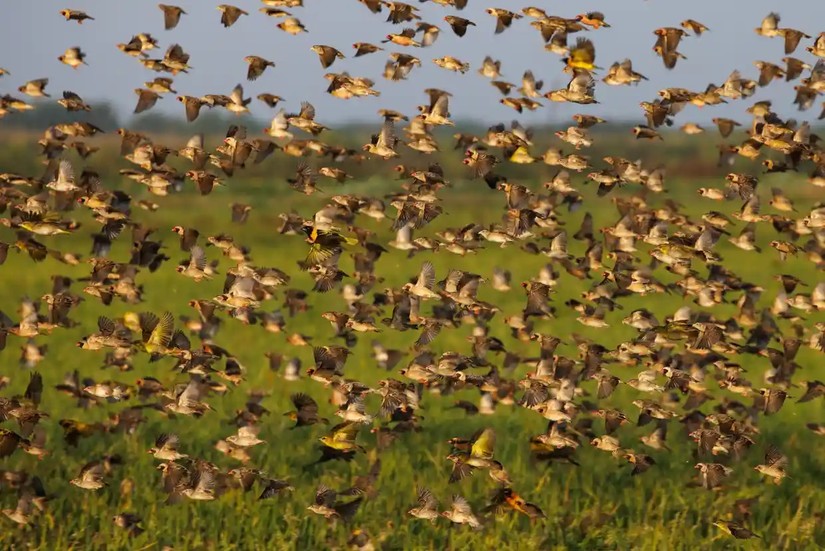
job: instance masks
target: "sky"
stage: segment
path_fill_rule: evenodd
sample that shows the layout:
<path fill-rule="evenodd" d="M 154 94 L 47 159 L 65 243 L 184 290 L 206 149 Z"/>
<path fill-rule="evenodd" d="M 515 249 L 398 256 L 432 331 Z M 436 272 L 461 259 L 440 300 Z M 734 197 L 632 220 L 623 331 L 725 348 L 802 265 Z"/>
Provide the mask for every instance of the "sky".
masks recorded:
<path fill-rule="evenodd" d="M 734 68 L 746 77 L 757 79 L 756 59 L 782 64 L 783 40 L 760 37 L 753 30 L 771 10 L 782 15 L 780 26 L 800 29 L 814 37 L 825 29 L 825 2 L 819 0 L 780 2 L 765 0 L 610 0 L 566 2 L 536 0 L 520 2 L 471 0 L 462 12 L 430 2 L 408 1 L 419 8 L 422 20 L 438 25 L 442 32 L 433 47 L 407 48 L 385 43 L 385 51 L 353 59 L 352 43 L 362 41 L 378 43 L 390 32 L 399 32 L 404 26 L 385 22 L 387 13 L 373 14 L 356 0 L 305 0 L 303 7 L 289 9 L 310 31 L 294 37 L 276 28 L 278 21 L 259 12 L 261 1 L 235 0 L 233 4 L 251 13 L 226 30 L 221 24 L 216 2 L 205 0 L 177 0 L 186 11 L 176 29 L 163 29 L 163 15 L 156 2 L 147 0 L 3 0 L 4 32 L 0 33 L 0 66 L 11 73 L 0 79 L 0 92 L 20 96 L 16 88 L 31 79 L 50 77 L 47 90 L 56 100 L 64 89 L 74 91 L 90 103 L 104 99 L 113 103 L 126 118 L 136 103 L 134 89 L 162 74 L 151 71 L 115 47 L 140 32 L 149 32 L 161 43 L 151 57 L 161 57 L 167 46 L 178 42 L 190 56 L 190 73 L 175 76 L 175 88 L 181 95 L 228 94 L 237 83 L 243 84 L 247 97 L 266 92 L 284 96 L 287 112 L 297 111 L 304 100 L 316 106 L 317 120 L 326 124 L 377 121 L 379 108 L 395 109 L 410 115 L 417 113 L 416 105 L 428 102 L 424 89 L 433 86 L 453 93 L 450 108 L 453 119 L 487 124 L 516 119 L 528 124 L 554 123 L 580 111 L 622 122 L 642 118 L 639 102 L 654 99 L 658 90 L 670 86 L 702 91 L 710 82 L 721 84 Z M 494 35 L 495 19 L 483 11 L 489 7 L 506 7 L 516 12 L 528 4 L 545 9 L 548 14 L 570 17 L 585 11 L 603 10 L 610 28 L 571 35 L 571 41 L 586 34 L 596 45 L 596 65 L 606 68 L 615 61 L 631 58 L 635 69 L 651 80 L 632 87 L 597 86 L 598 105 L 546 104 L 536 112 L 520 115 L 499 103 L 500 93 L 476 72 L 486 54 L 502 61 L 502 79 L 519 84 L 526 68 L 545 81 L 544 91 L 567 84 L 559 56 L 544 50 L 540 34 L 525 16 L 500 35 Z M 657 26 L 676 26 L 686 18 L 696 19 L 712 29 L 701 36 L 685 38 L 678 48 L 687 57 L 669 72 L 652 50 Z M 325 93 L 328 83 L 322 76 L 329 71 L 373 78 L 381 97 L 341 100 Z M 776 81 L 751 99 L 773 99 L 779 115 L 812 121 L 819 113 L 818 107 L 798 114 L 792 104 L 794 84 Z M 380 75 L 389 52 L 401 51 L 418 56 L 423 62 L 406 81 L 387 81 Z M 689 106 L 676 122 L 707 122 L 712 116 L 745 117 L 743 103 L 700 109 Z M 310 48 L 314 43 L 335 46 L 347 56 L 325 71 Z M 255 82 L 246 82 L 246 55 L 258 55 L 277 63 Z M 437 67 L 431 60 L 448 54 L 470 63 L 472 69 L 463 76 Z M 78 46 L 87 54 L 87 66 L 74 70 L 56 60 L 67 47 Z M 456 37 L 442 18 L 453 13 L 476 22 L 463 38 Z M 96 19 L 80 24 L 65 21 L 58 11 L 65 8 L 84 10 Z M 183 107 L 169 94 L 153 109 L 184 118 Z M 255 117 L 267 118 L 275 113 L 255 99 L 250 106 Z M 812 64 L 815 58 L 803 50 L 812 40 L 803 40 L 794 55 Z"/>

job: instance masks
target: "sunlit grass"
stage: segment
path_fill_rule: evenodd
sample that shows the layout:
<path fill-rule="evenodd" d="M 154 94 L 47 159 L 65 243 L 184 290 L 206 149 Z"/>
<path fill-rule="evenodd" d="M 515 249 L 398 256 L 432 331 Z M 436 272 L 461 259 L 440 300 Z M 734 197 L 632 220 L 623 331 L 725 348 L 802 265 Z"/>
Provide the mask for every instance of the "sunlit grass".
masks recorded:
<path fill-rule="evenodd" d="M 216 341 L 236 355 L 247 370 L 246 382 L 223 396 L 208 399 L 215 410 L 200 419 L 179 416 L 169 420 L 147 410 L 147 420 L 134 435 L 112 433 L 81 440 L 75 449 L 64 445 L 58 419 L 102 421 L 125 406 L 122 402 L 79 411 L 71 399 L 52 390 L 74 368 L 84 376 L 133 384 L 138 377 L 152 375 L 168 386 L 186 379 L 170 370 L 170 360 L 153 363 L 138 355 L 130 372 L 101 371 L 103 353 L 79 350 L 74 342 L 96 329 L 97 315 L 119 316 L 128 311 L 171 311 L 177 316 L 195 314 L 186 301 L 220 294 L 228 262 L 221 257 L 218 278 L 197 285 L 176 273 L 173 266 L 184 257 L 170 228 L 177 224 L 199 228 L 204 236 L 225 231 L 250 248 L 255 265 L 279 267 L 292 275 L 291 287 L 309 288 L 310 278 L 296 266 L 306 249 L 302 237 L 277 234 L 278 214 L 293 209 L 308 217 L 325 202 L 323 197 L 305 198 L 273 189 L 273 182 L 237 182 L 204 198 L 189 194 L 160 200 L 162 208 L 154 214 L 135 209 L 135 220 L 155 227 L 171 259 L 153 274 L 143 269 L 136 280 L 144 287 L 143 304 L 128 305 L 116 300 L 108 309 L 89 296 L 71 316 L 79 325 L 36 338 L 50 347 L 38 369 L 45 379 L 44 403 L 50 455 L 40 462 L 19 452 L 0 461 L 0 470 L 27 470 L 43 479 L 51 499 L 47 513 L 23 530 L 1 518 L 0 546 L 69 549 L 155 549 L 168 544 L 180 549 L 320 549 L 344 545 L 350 529 L 330 524 L 306 511 L 319 481 L 341 490 L 369 468 L 365 457 L 304 470 L 318 455 L 316 444 L 324 426 L 288 431 L 289 394 L 305 390 L 318 399 L 324 416 L 334 420 L 334 408 L 326 402 L 327 392 L 306 378 L 291 384 L 269 370 L 263 353 L 273 350 L 311 365 L 312 349 L 291 347 L 284 337 L 226 319 Z M 727 487 L 717 493 L 687 486 L 694 474 L 693 446 L 676 420 L 670 423 L 668 442 L 672 452 L 649 451 L 657 463 L 649 472 L 631 478 L 631 466 L 585 444 L 575 456 L 581 466 L 537 464 L 530 459 L 528 437 L 545 431 L 546 421 L 534 412 L 500 405 L 495 415 L 470 417 L 450 406 L 457 399 L 477 400 L 478 392 L 467 390 L 441 397 L 424 393 L 421 433 L 403 434 L 383 454 L 379 497 L 363 504 L 352 523 L 391 549 L 760 549 L 815 549 L 825 544 L 825 532 L 820 521 L 825 450 L 804 423 L 825 420 L 822 400 L 798 405 L 791 398 L 778 415 L 760 418 L 758 444 L 744 462 L 737 464 Z M 268 443 L 251 449 L 252 464 L 274 477 L 289 479 L 297 488 L 293 494 L 257 502 L 258 491 L 231 491 L 212 502 L 165 505 L 155 460 L 145 452 L 160 432 L 178 432 L 185 453 L 212 461 L 225 470 L 239 465 L 213 449 L 214 441 L 235 432 L 228 421 L 252 388 L 270 393 L 262 404 L 273 413 L 265 418 L 260 436 Z M 432 525 L 405 516 L 415 501 L 415 485 L 429 486 L 446 508 L 452 493 L 465 495 L 478 513 L 495 485 L 483 472 L 454 486 L 448 485 L 447 438 L 467 435 L 487 425 L 498 431 L 496 457 L 507 467 L 517 491 L 542 508 L 548 518 L 539 524 L 511 515 L 487 522 L 480 533 L 449 527 L 444 519 Z M 490 277 L 496 265 L 513 272 L 513 290 L 501 294 L 483 285 L 478 297 L 501 308 L 489 330 L 519 354 L 536 355 L 536 344 L 514 342 L 501 318 L 523 309 L 525 295 L 518 283 L 533 277 L 548 258 L 523 254 L 516 243 L 507 248 L 489 247 L 469 256 L 423 253 L 411 258 L 393 249 L 378 261 L 376 291 L 398 286 L 415 275 L 423 259 L 433 260 L 440 280 L 451 266 Z M 645 306 L 662 320 L 683 305 L 700 308 L 677 293 L 621 300 L 624 310 L 608 313 L 609 328 L 600 330 L 579 325 L 566 303 L 602 277 L 580 281 L 563 272 L 553 298 L 558 317 L 537 322 L 535 330 L 564 339 L 557 353 L 578 358 L 573 332 L 611 348 L 637 334 L 620 320 L 635 308 Z M 762 254 L 741 252 L 722 239 L 716 250 L 740 277 L 766 289 L 758 308 L 766 307 L 779 287 L 773 275 L 790 272 L 813 285 L 823 275 L 801 257 L 783 263 L 767 244 L 774 232 L 767 226 L 757 232 Z M 50 276 L 57 272 L 78 280 L 88 273 L 88 265 L 66 266 L 50 258 L 39 265 L 13 251 L 0 270 L 0 308 L 14 319 L 20 296 L 39 297 L 51 290 Z M 477 182 L 461 182 L 444 195 L 444 215 L 421 233 L 429 236 L 440 228 L 474 222 L 485 225 L 499 220 L 503 198 Z M 286 332 L 312 335 L 314 345 L 332 344 L 333 331 L 321 312 L 346 308 L 341 296 L 310 294 L 310 312 L 287 320 Z M 127 464 L 115 468 L 107 488 L 92 494 L 67 483 L 86 461 L 108 454 L 120 454 Z M 738 543 L 711 525 L 715 519 L 728 517 L 736 499 L 759 496 L 750 524 L 762 540 Z M 767 443 L 775 443 L 790 457 L 789 478 L 777 487 L 752 470 Z M 610 197 L 596 199 L 591 185 L 581 212 L 559 214 L 572 235 L 589 209 L 598 228 L 619 219 Z M 346 368 L 347 376 L 372 384 L 389 375 L 373 366 L 369 336 L 362 336 Z M 731 213 L 739 203 L 714 204 L 695 197 L 696 183 L 673 181 L 670 196 L 694 216 L 711 208 Z M 94 221 L 80 209 L 71 214 L 85 225 L 74 235 L 42 239 L 52 248 L 88 253 Z M 29 375 L 16 365 L 21 341 L 10 335 L 1 370 L 13 380 L 4 397 L 23 392 Z M 469 326 L 441 333 L 432 346 L 433 352 L 468 351 Z M 822 356 L 803 346 L 797 358 L 803 380 L 823 378 Z M 142 515 L 145 532 L 133 539 L 112 524 L 112 516 L 125 510 Z M 635 420 L 637 392 L 621 387 L 606 401 Z M 758 389 L 769 363 L 764 357 L 737 357 Z M 418 334 L 384 329 L 378 337 L 389 347 L 408 349 Z M 248 202 L 255 207 L 246 226 L 229 224 L 229 202 Z M 397 184 L 382 180 L 342 188 L 344 192 L 379 194 L 393 192 Z M 630 425 L 619 430 L 623 446 L 642 450 L 639 437 L 652 429 Z M 788 190 L 801 212 L 811 204 L 810 186 L 795 183 Z M 359 219 L 382 242 L 389 241 L 388 224 Z M 116 260 L 128 260 L 128 231 L 109 255 Z M 625 381 L 642 368 L 609 367 Z M 722 319 L 735 312 L 735 304 L 722 304 L 713 313 Z M 2 507 L 14 507 L 14 492 L 0 489 Z M 367 448 L 374 447 L 375 437 L 364 430 L 359 438 Z M 133 493 L 122 495 L 120 485 L 126 478 L 135 484 Z M 666 284 L 678 279 L 660 268 L 655 273 Z M 595 383 L 585 382 L 586 399 L 595 401 Z M 805 327 L 824 319 L 821 313 L 807 316 Z M 280 295 L 263 307 L 272 311 L 283 301 Z M 582 244 L 571 240 L 571 253 L 582 255 Z M 646 263 L 648 246 L 640 243 L 639 259 Z M 712 393 L 735 399 L 709 382 Z M 14 235 L 3 229 L 0 240 L 13 241 Z M 704 278 L 707 269 L 695 261 L 694 267 Z M 528 369 L 522 366 L 512 376 L 520 379 Z M 350 270 L 352 261 L 344 257 L 341 269 Z M 218 258 L 216 249 L 208 248 L 209 259 Z M 72 289 L 79 294 L 83 284 L 77 280 Z"/>

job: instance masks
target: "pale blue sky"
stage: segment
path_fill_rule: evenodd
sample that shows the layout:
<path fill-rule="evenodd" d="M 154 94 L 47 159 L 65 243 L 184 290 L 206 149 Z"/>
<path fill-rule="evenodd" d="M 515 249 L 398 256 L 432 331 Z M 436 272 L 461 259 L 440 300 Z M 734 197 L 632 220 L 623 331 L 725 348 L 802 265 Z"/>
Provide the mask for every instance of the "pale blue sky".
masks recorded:
<path fill-rule="evenodd" d="M 460 12 L 431 3 L 409 2 L 419 7 L 422 19 L 443 28 L 438 41 L 430 48 L 387 47 L 387 51 L 352 59 L 354 41 L 379 42 L 388 32 L 403 29 L 385 22 L 387 13 L 373 14 L 355 0 L 305 0 L 305 7 L 291 9 L 310 32 L 294 37 L 275 28 L 277 21 L 258 12 L 260 1 L 235 0 L 235 4 L 251 13 L 226 30 L 219 22 L 218 1 L 180 0 L 176 3 L 187 11 L 176 30 L 164 31 L 162 13 L 153 0 L 73 0 L 69 2 L 46 0 L 3 0 L 4 32 L 0 33 L 0 65 L 12 74 L 0 79 L 0 93 L 12 93 L 27 80 L 50 76 L 48 91 L 57 98 L 63 89 L 75 91 L 89 102 L 106 97 L 126 113 L 132 112 L 136 98 L 132 90 L 158 75 L 114 47 L 140 32 L 151 32 L 159 41 L 158 58 L 169 44 L 179 42 L 190 55 L 191 72 L 175 77 L 175 88 L 182 94 L 228 93 L 236 83 L 243 83 L 248 97 L 265 91 L 285 96 L 287 110 L 297 109 L 303 99 L 316 105 L 318 121 L 335 124 L 350 120 L 377 120 L 376 110 L 389 107 L 412 115 L 425 100 L 424 87 L 439 87 L 454 93 L 450 108 L 455 120 L 472 119 L 485 123 L 518 119 L 528 123 L 557 121 L 579 111 L 616 119 L 634 119 L 642 116 L 637 102 L 654 98 L 658 89 L 673 86 L 701 90 L 710 82 L 721 84 L 733 68 L 739 68 L 746 77 L 757 78 L 753 61 L 759 59 L 782 64 L 783 40 L 758 37 L 753 30 L 772 9 L 782 16 L 781 26 L 798 28 L 813 36 L 825 29 L 825 1 L 707 0 L 680 2 L 669 0 L 611 0 L 566 2 L 535 0 L 525 2 L 470 0 L 468 8 Z M 536 113 L 520 115 L 498 103 L 500 94 L 476 71 L 485 55 L 502 60 L 503 80 L 519 83 L 524 69 L 532 69 L 538 79 L 545 79 L 545 89 L 561 87 L 566 81 L 558 56 L 544 51 L 541 38 L 525 16 L 501 35 L 493 35 L 494 19 L 483 11 L 488 7 L 507 7 L 515 12 L 528 4 L 543 8 L 549 14 L 571 17 L 586 10 L 602 10 L 612 28 L 584 33 L 596 44 L 598 65 L 605 66 L 629 56 L 637 69 L 651 79 L 635 87 L 597 87 L 598 106 L 552 105 L 548 100 Z M 336 62 L 329 70 L 374 78 L 381 97 L 341 100 L 327 95 L 323 69 L 309 46 L 320 43 L 339 47 L 349 58 Z M 652 51 L 655 27 L 676 26 L 687 17 L 709 25 L 711 32 L 684 39 L 678 50 L 688 57 L 668 72 Z M 389 82 L 380 73 L 390 51 L 408 51 L 422 59 L 423 67 L 415 69 L 409 81 Z M 752 99 L 774 99 L 780 115 L 814 119 L 819 108 L 798 115 L 791 104 L 794 83 L 776 82 Z M 689 106 L 676 122 L 705 122 L 714 116 L 743 117 L 744 104 L 738 102 L 729 107 L 697 109 Z M 255 82 L 247 83 L 244 55 L 260 55 L 277 63 Z M 90 65 L 74 71 L 56 60 L 68 46 L 81 46 Z M 430 60 L 448 54 L 472 64 L 467 75 L 457 75 L 436 67 Z M 455 37 L 442 17 L 449 14 L 461 15 L 478 23 L 462 38 Z M 80 25 L 65 21 L 58 13 L 63 7 L 84 10 L 97 19 Z M 182 106 L 169 95 L 154 108 L 183 116 Z M 273 113 L 256 99 L 251 106 L 256 117 L 268 117 Z M 804 40 L 794 55 L 811 63 L 815 59 L 803 50 L 812 40 Z"/>

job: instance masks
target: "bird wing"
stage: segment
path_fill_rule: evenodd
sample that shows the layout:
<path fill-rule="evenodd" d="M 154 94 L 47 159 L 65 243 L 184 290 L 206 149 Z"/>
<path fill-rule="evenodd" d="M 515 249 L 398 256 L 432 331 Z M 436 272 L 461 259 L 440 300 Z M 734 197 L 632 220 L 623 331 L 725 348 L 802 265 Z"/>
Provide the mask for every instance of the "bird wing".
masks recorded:
<path fill-rule="evenodd" d="M 204 250 L 199 246 L 195 245 L 190 248 L 190 254 L 189 269 L 196 269 L 202 272 L 206 266 L 206 258 Z"/>
<path fill-rule="evenodd" d="M 432 290 L 435 283 L 435 269 L 431 262 L 426 261 L 422 266 L 417 279 L 416 286 Z"/>
<path fill-rule="evenodd" d="M 575 48 L 571 52 L 570 56 L 572 61 L 587 64 L 592 64 L 595 60 L 595 47 L 590 39 L 582 38 L 578 38 Z"/>
<path fill-rule="evenodd" d="M 237 84 L 233 89 L 230 95 L 231 100 L 233 104 L 240 105 L 244 104 L 243 92 L 243 88 L 241 84 Z"/>
<path fill-rule="evenodd" d="M 158 322 L 152 330 L 145 344 L 149 345 L 167 347 L 171 338 L 174 322 L 174 318 L 170 311 L 162 314 Z"/>
<path fill-rule="evenodd" d="M 316 488 L 315 499 L 315 503 L 319 505 L 323 505 L 327 507 L 332 507 L 334 504 L 337 496 L 337 492 L 329 488 L 323 484 L 321 484 Z"/>
<path fill-rule="evenodd" d="M 475 438 L 471 448 L 471 456 L 488 459 L 492 458 L 495 445 L 495 431 L 491 428 L 486 428 Z"/>
<path fill-rule="evenodd" d="M 74 183 L 74 173 L 73 168 L 70 162 L 66 160 L 62 160 L 59 164 L 58 170 L 57 181 L 61 183 Z"/>
<path fill-rule="evenodd" d="M 335 426 L 332 430 L 333 441 L 348 442 L 354 440 L 358 431 L 358 425 L 354 423 L 346 422 Z"/>
<path fill-rule="evenodd" d="M 189 405 L 198 403 L 202 395 L 201 383 L 199 379 L 193 376 L 178 397 L 178 403 L 182 405 Z"/>
<path fill-rule="evenodd" d="M 304 393 L 296 393 L 291 396 L 291 400 L 295 408 L 300 412 L 318 412 L 318 407 L 317 402 L 310 396 Z"/>
<path fill-rule="evenodd" d="M 459 513 L 463 515 L 468 515 L 472 514 L 471 507 L 464 497 L 458 495 L 454 495 L 452 499 L 452 509 L 454 513 Z"/>
<path fill-rule="evenodd" d="M 376 146 L 382 147 L 393 148 L 394 146 L 394 125 L 392 121 L 385 121 L 378 135 L 377 134 Z"/>
<path fill-rule="evenodd" d="M 82 480 L 91 482 L 100 480 L 103 476 L 104 472 L 103 465 L 100 461 L 92 461 L 82 466 L 80 473 L 80 477 Z"/>
<path fill-rule="evenodd" d="M 423 487 L 418 489 L 418 503 L 420 507 L 428 509 L 433 509 L 437 508 L 438 502 L 429 489 Z"/>

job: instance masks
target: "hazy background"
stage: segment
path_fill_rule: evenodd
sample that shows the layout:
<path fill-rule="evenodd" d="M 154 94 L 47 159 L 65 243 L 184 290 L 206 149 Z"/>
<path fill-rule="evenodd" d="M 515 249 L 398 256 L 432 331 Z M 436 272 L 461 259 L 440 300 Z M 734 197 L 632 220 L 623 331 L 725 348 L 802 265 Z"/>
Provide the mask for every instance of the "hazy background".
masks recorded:
<path fill-rule="evenodd" d="M 0 66 L 12 73 L 0 79 L 0 92 L 20 96 L 16 88 L 30 79 L 50 77 L 48 91 L 56 100 L 63 90 L 72 90 L 91 103 L 104 99 L 113 103 L 121 116 L 128 117 L 137 101 L 133 89 L 161 74 L 149 70 L 114 46 L 144 31 L 159 39 L 159 47 L 149 54 L 159 58 L 170 44 L 178 42 L 190 56 L 191 72 L 174 78 L 178 94 L 228 93 L 236 83 L 243 83 L 247 97 L 267 92 L 284 96 L 287 110 L 297 110 L 304 99 L 315 104 L 319 122 L 335 123 L 377 120 L 376 110 L 386 107 L 414 114 L 417 105 L 427 101 L 422 89 L 437 86 L 455 94 L 450 106 L 453 119 L 486 123 L 516 118 L 534 124 L 553 122 L 581 111 L 616 120 L 640 120 L 639 101 L 653 99 L 658 89 L 674 86 L 702 91 L 710 82 L 721 84 L 733 69 L 740 69 L 745 77 L 758 78 L 753 60 L 766 60 L 782 65 L 783 40 L 760 37 L 753 30 L 770 10 L 780 12 L 781 26 L 798 28 L 815 37 L 825 26 L 825 2 L 818 0 L 784 2 L 748 0 L 745 14 L 742 1 L 696 0 L 687 3 L 661 0 L 584 1 L 565 3 L 536 0 L 523 2 L 470 0 L 468 8 L 459 12 L 430 2 L 418 4 L 422 20 L 438 25 L 442 34 L 430 48 L 403 48 L 386 43 L 386 51 L 352 59 L 354 41 L 378 43 L 389 32 L 400 32 L 405 25 L 386 24 L 387 11 L 375 15 L 356 0 L 305 0 L 305 7 L 289 9 L 310 32 L 293 37 L 276 28 L 278 21 L 257 11 L 262 5 L 259 1 L 237 0 L 233 4 L 251 13 L 226 30 L 221 24 L 216 1 L 181 0 L 176 3 L 187 11 L 176 29 L 164 31 L 162 12 L 154 1 L 92 1 L 2 0 L 3 31 L 0 35 Z M 542 7 L 549 14 L 571 17 L 589 10 L 602 10 L 612 28 L 570 35 L 571 44 L 579 36 L 590 36 L 597 48 L 596 64 L 605 68 L 615 61 L 631 57 L 635 69 L 651 79 L 634 87 L 611 87 L 599 83 L 596 95 L 600 105 L 586 106 L 551 104 L 547 99 L 538 111 L 521 115 L 497 102 L 503 96 L 477 71 L 485 54 L 502 61 L 502 79 L 518 84 L 526 68 L 545 81 L 544 91 L 566 84 L 559 57 L 545 50 L 539 33 L 526 16 L 500 35 L 493 35 L 495 19 L 483 11 L 489 7 L 505 7 L 515 12 L 527 5 Z M 308 49 L 314 44 L 334 45 L 348 56 L 327 70 L 374 78 L 381 97 L 341 100 L 324 93 L 328 84 L 316 55 Z M 685 18 L 697 19 L 712 29 L 700 37 L 686 37 L 678 49 L 689 59 L 680 61 L 674 71 L 668 71 L 652 50 L 655 27 L 676 26 Z M 811 120 L 819 114 L 818 107 L 800 115 L 792 111 L 793 83 L 775 81 L 768 89 L 760 89 L 751 100 L 773 98 L 780 114 Z M 381 75 L 389 51 L 405 51 L 421 58 L 423 67 L 414 69 L 408 81 L 387 82 Z M 741 116 L 745 104 L 738 103 L 700 110 L 689 105 L 676 121 L 706 122 L 713 116 Z M 246 82 L 245 55 L 259 55 L 277 63 L 254 83 Z M 461 76 L 435 66 L 431 59 L 449 54 L 471 64 L 471 71 Z M 74 70 L 56 60 L 69 46 L 79 46 L 87 55 L 87 66 Z M 443 18 L 452 13 L 476 22 L 462 39 L 454 35 Z M 168 94 L 150 112 L 172 113 L 184 120 L 183 107 Z M 62 8 L 82 9 L 97 19 L 80 24 L 65 21 L 59 13 Z M 268 118 L 274 112 L 255 99 L 250 106 L 255 117 Z M 814 39 L 804 39 L 794 55 L 811 63 L 816 59 L 803 49 Z"/>

